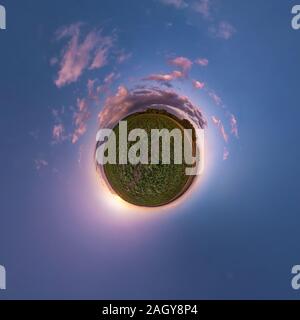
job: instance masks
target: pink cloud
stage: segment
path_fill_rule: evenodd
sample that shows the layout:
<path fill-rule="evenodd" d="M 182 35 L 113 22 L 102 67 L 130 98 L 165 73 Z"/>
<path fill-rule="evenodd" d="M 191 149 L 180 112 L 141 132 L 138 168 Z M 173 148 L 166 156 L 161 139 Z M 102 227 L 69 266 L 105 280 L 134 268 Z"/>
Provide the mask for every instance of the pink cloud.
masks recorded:
<path fill-rule="evenodd" d="M 209 62 L 208 59 L 204 58 L 199 58 L 195 60 L 195 62 L 196 64 L 201 66 L 204 67 L 208 66 Z"/>
<path fill-rule="evenodd" d="M 238 129 L 238 125 L 236 117 L 232 114 L 230 114 L 230 122 L 231 128 L 231 132 L 237 139 L 239 136 Z"/>
<path fill-rule="evenodd" d="M 52 139 L 53 139 L 51 143 L 54 144 L 60 143 L 68 139 L 68 135 L 65 134 L 65 128 L 63 124 L 63 120 L 65 112 L 65 108 L 63 107 L 59 109 L 52 109 L 52 114 L 54 118 L 54 125 L 52 129 Z"/>
<path fill-rule="evenodd" d="M 88 100 L 97 101 L 101 98 L 101 94 L 105 94 L 109 93 L 111 85 L 121 76 L 120 73 L 112 72 L 111 72 L 105 76 L 101 85 L 99 79 L 89 80 L 88 81 L 87 86 L 88 96 Z"/>
<path fill-rule="evenodd" d="M 183 0 L 160 0 L 163 4 L 168 5 L 170 5 L 176 8 L 177 9 L 182 9 L 187 7 L 188 6 L 186 2 Z"/>
<path fill-rule="evenodd" d="M 223 138 L 226 143 L 228 142 L 228 136 L 223 125 L 224 124 L 220 124 L 220 131 Z"/>
<path fill-rule="evenodd" d="M 81 136 L 84 135 L 87 129 L 87 127 L 85 123 L 80 123 L 75 130 L 72 136 L 72 143 L 75 144 L 76 144 Z"/>
<path fill-rule="evenodd" d="M 228 136 L 223 125 L 222 121 L 215 116 L 212 116 L 212 121 L 215 126 L 218 127 L 220 133 L 222 137 L 227 144 L 228 141 Z"/>
<path fill-rule="evenodd" d="M 100 31 L 91 31 L 81 42 L 81 24 L 72 24 L 74 25 L 60 29 L 57 33 L 57 41 L 66 38 L 70 38 L 67 44 L 62 51 L 62 58 L 60 62 L 60 69 L 55 83 L 57 87 L 62 87 L 73 82 L 76 82 L 85 70 L 89 68 L 92 69 L 102 68 L 106 63 L 108 52 L 112 45 L 113 39 L 109 37 L 104 37 Z"/>
<path fill-rule="evenodd" d="M 181 57 L 178 57 L 171 59 L 168 61 L 170 65 L 180 68 L 186 75 L 191 68 L 193 64 L 191 60 L 185 57 L 179 56 Z"/>
<path fill-rule="evenodd" d="M 88 103 L 86 99 L 79 99 L 78 97 L 77 102 L 77 107 L 79 112 L 85 112 L 87 111 L 89 106 L 88 107 Z"/>
<path fill-rule="evenodd" d="M 200 89 L 200 90 L 204 88 L 205 87 L 205 83 L 204 82 L 196 81 L 198 80 L 193 80 L 193 85 L 195 89 Z"/>
<path fill-rule="evenodd" d="M 98 50 L 90 67 L 88 68 L 92 70 L 94 69 L 98 69 L 106 65 L 107 64 L 107 60 L 108 48 L 105 48 Z"/>
<path fill-rule="evenodd" d="M 198 0 L 198 1 L 194 3 L 193 8 L 195 12 L 199 13 L 205 18 L 209 18 L 211 13 L 210 11 L 211 9 L 211 0 Z"/>
<path fill-rule="evenodd" d="M 89 107 L 88 102 L 86 99 L 77 99 L 77 107 L 78 111 L 74 113 L 74 121 L 75 129 L 72 135 L 72 143 L 75 144 L 79 139 L 87 130 L 87 121 L 90 117 L 90 112 L 88 111 Z"/>
<path fill-rule="evenodd" d="M 153 74 L 145 78 L 144 79 L 144 80 L 148 80 L 162 82 L 169 82 L 173 80 L 179 79 L 184 77 L 184 74 L 180 71 L 173 71 L 172 73 L 162 74 Z"/>
<path fill-rule="evenodd" d="M 213 100 L 216 105 L 221 106 L 222 104 L 222 99 L 213 91 L 209 91 L 208 94 L 212 100 Z"/>
<path fill-rule="evenodd" d="M 88 98 L 93 100 L 97 100 L 98 98 L 98 97 L 95 93 L 95 84 L 97 80 L 95 79 L 93 80 L 89 79 L 87 84 Z"/>
<path fill-rule="evenodd" d="M 113 82 L 114 81 L 120 77 L 120 74 L 116 74 L 115 72 L 113 72 L 109 73 L 106 77 L 105 75 L 104 81 L 104 84 L 111 85 Z"/>
<path fill-rule="evenodd" d="M 65 141 L 64 130 L 65 132 L 63 124 L 57 124 L 55 125 L 54 126 L 52 132 L 52 136 L 54 140 L 54 142 L 62 142 L 64 139 Z"/>
<path fill-rule="evenodd" d="M 108 97 L 105 102 L 104 107 L 99 116 L 100 127 L 105 128 L 111 128 L 121 119 L 130 113 L 142 111 L 149 107 L 149 105 L 155 105 L 155 104 L 168 106 L 172 106 L 172 111 L 178 113 L 178 116 L 186 118 L 203 128 L 207 125 L 206 121 L 199 107 L 195 105 L 185 96 L 178 95 L 174 90 L 165 90 L 154 88 L 149 89 L 145 88 L 129 91 L 124 86 L 120 86 L 116 94 Z"/>
<path fill-rule="evenodd" d="M 110 124 L 119 121 L 121 112 L 125 112 L 126 113 L 127 104 L 125 103 L 124 102 L 129 95 L 129 93 L 125 86 L 120 86 L 118 89 L 116 94 L 108 97 L 107 98 L 104 105 L 104 108 L 99 115 L 99 120 L 100 126 L 105 126 L 110 127 Z M 112 111 L 113 108 L 113 113 Z"/>

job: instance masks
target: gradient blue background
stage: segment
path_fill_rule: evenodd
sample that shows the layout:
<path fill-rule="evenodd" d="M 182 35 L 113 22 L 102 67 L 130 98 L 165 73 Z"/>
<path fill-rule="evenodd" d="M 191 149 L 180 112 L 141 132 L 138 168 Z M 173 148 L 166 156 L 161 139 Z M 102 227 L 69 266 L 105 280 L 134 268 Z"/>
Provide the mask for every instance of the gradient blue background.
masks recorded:
<path fill-rule="evenodd" d="M 8 29 L 0 32 L 0 140 L 1 146 L 0 169 L 1 184 L 0 199 L 0 263 L 7 268 L 7 291 L 0 291 L 0 299 L 19 298 L 148 299 L 164 299 L 299 298 L 300 293 L 291 288 L 291 267 L 300 263 L 299 229 L 300 225 L 299 184 L 300 179 L 299 116 L 300 32 L 291 29 L 291 8 L 297 1 L 276 0 L 258 1 L 222 0 L 222 16 L 232 23 L 238 32 L 227 42 L 208 36 L 206 22 L 197 17 L 163 5 L 157 1 L 101 1 L 91 0 L 65 1 L 1 0 L 1 4 L 6 5 Z M 157 71 L 164 64 L 165 53 L 194 57 L 205 56 L 210 60 L 209 69 L 202 70 L 201 76 L 217 90 L 239 119 L 240 137 L 229 160 L 216 165 L 201 194 L 192 198 L 173 213 L 160 215 L 153 219 L 122 222 L 107 219 L 108 212 L 101 211 L 101 204 L 95 207 L 89 200 L 88 181 L 85 170 L 78 168 L 76 147 L 69 145 L 51 146 L 51 108 L 68 104 L 75 90 L 82 90 L 78 84 L 59 91 L 53 84 L 55 73 L 48 60 L 57 53 L 59 47 L 53 41 L 53 34 L 58 27 L 76 22 L 83 21 L 93 26 L 104 24 L 107 30 L 117 28 L 120 45 L 134 56 L 123 68 L 122 74 L 130 75 L 139 65 L 146 75 L 155 65 Z M 38 173 L 33 163 L 36 157 L 46 157 L 52 166 Z M 29 133 L 38 129 L 39 137 L 35 140 Z M 92 132 L 82 140 L 95 139 Z M 91 218 L 83 223 L 82 216 Z M 97 210 L 100 217 L 96 224 Z M 173 27 L 165 27 L 170 21 Z"/>

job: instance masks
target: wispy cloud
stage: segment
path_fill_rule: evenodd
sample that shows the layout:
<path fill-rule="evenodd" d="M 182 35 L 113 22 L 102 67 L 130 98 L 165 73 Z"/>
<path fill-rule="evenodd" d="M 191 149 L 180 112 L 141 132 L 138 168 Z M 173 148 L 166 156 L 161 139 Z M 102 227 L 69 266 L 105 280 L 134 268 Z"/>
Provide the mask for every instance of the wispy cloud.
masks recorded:
<path fill-rule="evenodd" d="M 222 106 L 222 101 L 221 97 L 218 96 L 213 90 L 209 90 L 208 93 L 209 96 L 217 106 Z"/>
<path fill-rule="evenodd" d="M 236 29 L 229 23 L 225 21 L 223 21 L 219 23 L 217 27 L 214 27 L 216 26 L 210 28 L 211 33 L 216 37 L 219 38 L 226 40 L 228 40 L 236 33 Z"/>
<path fill-rule="evenodd" d="M 101 48 L 103 49 L 99 49 L 96 54 L 90 67 L 89 68 L 90 70 L 97 69 L 98 69 L 106 65 L 107 64 L 107 60 L 108 48 Z"/>
<path fill-rule="evenodd" d="M 209 18 L 211 14 L 211 0 L 196 0 L 198 1 L 194 2 L 192 7 L 195 12 L 200 13 L 202 17 L 207 18 Z"/>
<path fill-rule="evenodd" d="M 55 37 L 56 41 L 60 41 L 64 40 L 65 42 L 60 54 L 51 59 L 50 64 L 59 67 L 58 73 L 54 84 L 59 88 L 75 82 L 86 72 L 87 73 L 103 67 L 109 64 L 110 60 L 114 59 L 115 64 L 120 64 L 130 58 L 131 54 L 121 49 L 115 51 L 116 36 L 105 36 L 102 30 L 95 29 L 85 32 L 83 23 L 77 23 L 59 29 L 56 33 Z M 73 123 L 73 129 L 66 130 L 70 126 L 65 126 L 64 121 L 68 114 L 64 114 L 64 107 L 60 110 L 51 110 L 54 117 L 54 124 L 52 128 L 52 145 L 66 140 L 70 141 L 74 144 L 85 134 L 88 128 L 88 121 L 91 115 L 90 109 L 91 105 L 99 102 L 102 93 L 108 93 L 111 84 L 121 75 L 115 71 L 107 74 L 101 82 L 98 78 L 87 80 L 87 95 L 77 99 L 75 109 L 71 108 Z M 111 59 L 109 56 L 114 47 L 114 51 Z"/>
<path fill-rule="evenodd" d="M 121 75 L 120 73 L 113 72 L 109 72 L 104 78 L 102 83 L 100 85 L 98 79 L 90 80 L 88 80 L 87 89 L 88 87 L 88 97 L 90 100 L 99 101 L 99 98 L 100 100 L 102 94 L 106 94 L 109 93 L 111 86 Z"/>
<path fill-rule="evenodd" d="M 52 109 L 52 115 L 54 118 L 54 124 L 52 130 L 52 144 L 57 144 L 69 139 L 69 137 L 66 133 L 65 127 L 63 123 L 63 119 L 65 115 L 65 108 L 63 107 L 59 109 Z"/>
<path fill-rule="evenodd" d="M 224 161 L 228 160 L 230 154 L 228 149 L 226 148 L 228 147 L 224 147 L 223 152 L 223 159 Z"/>
<path fill-rule="evenodd" d="M 87 99 L 79 99 L 78 97 L 77 102 L 77 110 L 74 115 L 74 121 L 75 129 L 72 135 L 72 139 L 71 139 L 73 144 L 77 143 L 77 142 L 82 135 L 86 132 L 87 128 L 87 121 L 90 117 L 89 107 Z"/>
<path fill-rule="evenodd" d="M 231 132 L 237 139 L 239 136 L 238 127 L 238 123 L 236 117 L 232 114 L 230 114 L 230 122 L 231 128 Z"/>
<path fill-rule="evenodd" d="M 43 168 L 48 166 L 48 162 L 44 159 L 38 159 L 34 160 L 36 170 L 39 171 Z"/>
<path fill-rule="evenodd" d="M 213 123 L 216 127 L 218 127 L 220 133 L 225 142 L 228 143 L 228 139 L 229 141 L 228 135 L 225 130 L 224 126 L 221 120 L 215 116 L 211 116 L 213 117 L 211 118 Z"/>
<path fill-rule="evenodd" d="M 185 57 L 181 56 L 168 60 L 169 64 L 176 67 L 181 69 L 184 73 L 185 74 L 187 74 L 191 68 L 193 64 L 193 62 L 189 59 Z"/>
<path fill-rule="evenodd" d="M 128 53 L 122 52 L 117 56 L 117 63 L 121 64 L 123 63 L 132 57 L 132 53 Z"/>
<path fill-rule="evenodd" d="M 180 71 L 172 71 L 174 72 L 163 74 L 153 74 L 146 77 L 143 80 L 162 82 L 169 82 L 174 80 L 179 79 L 184 77 L 184 74 Z"/>
<path fill-rule="evenodd" d="M 152 74 L 144 78 L 143 80 L 157 81 L 158 82 L 164 83 L 168 83 L 174 80 L 180 79 L 182 78 L 186 78 L 193 64 L 193 62 L 189 59 L 185 57 L 181 56 L 173 58 L 172 58 L 168 60 L 168 64 L 181 70 L 175 70 L 169 73 L 162 73 Z"/>
<path fill-rule="evenodd" d="M 184 11 L 188 18 L 190 14 L 195 15 L 195 13 L 201 16 L 202 19 L 206 21 L 208 28 L 209 33 L 215 37 L 220 39 L 229 40 L 236 32 L 236 30 L 229 22 L 220 20 L 216 14 L 218 10 L 218 6 L 215 5 L 215 1 L 211 0 L 192 0 L 188 3 L 183 0 L 158 0 L 162 3 L 166 5 L 172 6 L 177 9 L 185 9 Z M 190 21 L 190 19 L 187 20 Z"/>
<path fill-rule="evenodd" d="M 119 87 L 116 94 L 108 97 L 107 98 L 104 105 L 104 108 L 99 115 L 99 122 L 101 127 L 109 127 L 112 125 L 110 124 L 115 124 L 120 118 L 121 120 L 121 115 L 126 114 L 128 110 L 129 106 L 125 103 L 124 103 L 129 95 L 129 93 L 126 87 L 124 86 L 119 86 Z"/>
<path fill-rule="evenodd" d="M 90 79 L 89 79 L 87 84 L 88 98 L 92 100 L 98 100 L 98 96 L 95 91 L 95 84 L 97 80 L 97 79 L 92 80 Z"/>
<path fill-rule="evenodd" d="M 198 80 L 193 80 L 193 85 L 195 89 L 203 89 L 205 87 L 205 83 L 204 82 L 196 81 Z"/>
<path fill-rule="evenodd" d="M 204 58 L 199 58 L 195 60 L 195 64 L 199 65 L 203 67 L 204 67 L 208 66 L 209 62 L 208 59 Z"/>
<path fill-rule="evenodd" d="M 177 9 L 182 9 L 188 7 L 188 4 L 183 0 L 160 0 L 160 2 L 166 5 L 169 5 L 175 7 Z"/>
<path fill-rule="evenodd" d="M 58 124 L 54 125 L 52 132 L 53 143 L 54 142 L 58 143 L 64 141 L 66 139 L 64 126 L 63 125 L 61 122 L 60 124 Z"/>
<path fill-rule="evenodd" d="M 114 81 L 120 77 L 120 74 L 113 72 L 112 72 L 107 75 L 105 77 L 103 82 L 105 83 L 103 84 L 110 85 L 114 82 Z"/>
<path fill-rule="evenodd" d="M 81 40 L 82 36 L 81 31 L 81 24 L 77 23 L 70 26 L 59 29 L 56 34 L 56 40 L 69 39 L 62 51 L 62 57 L 59 64 L 60 68 L 55 83 L 57 87 L 62 87 L 73 82 L 76 82 L 86 69 L 95 69 L 103 67 L 107 62 L 108 53 L 113 44 L 113 40 L 111 37 L 103 36 L 101 30 L 94 30 L 90 32 Z"/>
<path fill-rule="evenodd" d="M 91 113 L 90 109 L 92 104 L 95 102 L 99 102 L 102 93 L 107 94 L 111 85 L 120 75 L 114 72 L 111 72 L 105 76 L 101 85 L 98 85 L 99 80 L 95 79 L 93 80 L 89 79 L 87 83 L 87 96 L 83 98 L 77 98 L 76 105 L 76 109 L 72 108 L 73 122 L 73 130 L 67 134 L 66 131 L 67 131 L 63 123 L 63 117 L 65 112 L 65 108 L 57 109 L 53 109 L 52 113 L 54 117 L 54 125 L 52 129 L 52 144 L 55 144 L 67 141 L 71 141 L 72 144 L 76 144 L 81 137 L 87 132 L 88 126 L 88 121 L 91 117 Z"/>

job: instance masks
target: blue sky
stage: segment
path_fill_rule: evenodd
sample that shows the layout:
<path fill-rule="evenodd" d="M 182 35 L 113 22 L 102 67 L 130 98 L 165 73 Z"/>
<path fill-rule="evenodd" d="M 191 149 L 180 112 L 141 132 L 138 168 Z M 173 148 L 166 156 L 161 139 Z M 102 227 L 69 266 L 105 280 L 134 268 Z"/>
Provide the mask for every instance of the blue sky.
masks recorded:
<path fill-rule="evenodd" d="M 291 288 L 291 267 L 300 263 L 299 224 L 299 115 L 300 32 L 291 28 L 291 8 L 297 1 L 268 0 L 264 1 L 213 0 L 209 1 L 104 1 L 32 1 L 0 0 L 7 10 L 7 30 L 0 32 L 0 122 L 1 160 L 0 263 L 7 269 L 7 291 L 0 291 L 0 299 L 17 298 L 164 299 L 298 298 L 300 293 Z M 201 108 L 208 121 L 207 133 L 209 148 L 207 168 L 200 184 L 187 201 L 172 210 L 142 213 L 124 209 L 109 202 L 97 186 L 92 157 L 98 116 L 106 96 L 115 94 L 119 86 L 133 88 L 150 75 L 171 75 L 174 70 L 182 71 L 184 66 L 175 67 L 170 61 L 182 56 L 192 63 L 187 75 L 171 82 L 172 89 L 186 95 Z M 72 49 L 70 41 L 76 41 L 76 31 L 79 35 L 76 51 L 86 48 L 81 46 L 91 32 L 96 34 L 87 50 L 88 63 L 71 59 L 71 67 L 80 68 L 76 78 L 64 64 L 63 56 Z M 89 79 L 99 88 L 99 100 L 91 99 L 87 87 Z M 91 66 L 105 42 L 106 62 Z M 232 128 L 230 114 L 237 118 L 238 138 Z M 220 129 L 221 123 L 230 140 L 224 142 Z M 204 89 L 194 89 L 193 80 L 203 83 Z M 196 64 L 199 58 L 208 60 L 208 65 Z M 228 160 L 223 160 L 224 146 L 229 153 Z M 216 126 L 212 120 L 213 115 L 220 121 Z M 223 102 L 212 98 L 214 92 Z M 153 83 L 166 88 L 165 83 Z M 86 121 L 84 111 L 90 115 Z M 60 129 L 54 134 L 55 125 Z"/>

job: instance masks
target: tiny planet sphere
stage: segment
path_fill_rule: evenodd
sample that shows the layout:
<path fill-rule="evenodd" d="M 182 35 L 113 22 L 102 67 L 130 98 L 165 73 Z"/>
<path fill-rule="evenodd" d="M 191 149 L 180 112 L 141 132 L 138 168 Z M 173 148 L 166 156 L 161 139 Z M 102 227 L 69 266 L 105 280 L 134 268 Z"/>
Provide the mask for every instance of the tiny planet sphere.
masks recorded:
<path fill-rule="evenodd" d="M 119 123 L 113 128 L 116 138 L 116 154 L 117 164 L 107 163 L 103 165 L 104 176 L 113 192 L 130 204 L 143 207 L 155 207 L 164 206 L 173 202 L 185 194 L 194 182 L 195 176 L 186 175 L 186 168 L 191 168 L 191 165 L 187 165 L 184 160 L 184 129 L 191 129 L 192 137 L 189 141 L 191 150 L 195 153 L 196 147 L 196 141 L 194 127 L 188 120 L 179 118 L 163 109 L 156 109 L 150 108 L 145 111 L 133 113 L 124 118 L 127 122 L 128 135 L 134 129 L 142 129 L 146 131 L 148 139 L 148 164 L 132 164 L 129 162 L 126 164 L 119 164 Z M 181 164 L 174 163 L 174 148 L 175 146 L 174 139 L 170 138 L 170 164 L 164 164 L 162 154 L 162 143 L 160 140 L 158 159 L 158 164 L 151 164 L 151 129 L 168 129 L 170 133 L 174 129 L 179 129 L 182 134 L 182 158 L 183 160 Z M 129 150 L 137 141 L 129 141 L 127 136 L 128 146 Z"/>

